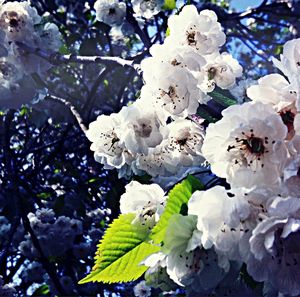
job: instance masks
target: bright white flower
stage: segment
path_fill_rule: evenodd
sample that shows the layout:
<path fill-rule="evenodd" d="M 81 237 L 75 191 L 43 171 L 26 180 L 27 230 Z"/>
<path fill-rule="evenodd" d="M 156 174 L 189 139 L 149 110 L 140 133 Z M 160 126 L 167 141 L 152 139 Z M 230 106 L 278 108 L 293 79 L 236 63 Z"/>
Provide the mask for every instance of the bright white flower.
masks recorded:
<path fill-rule="evenodd" d="M 196 248 L 201 246 L 201 234 L 196 228 L 197 220 L 195 216 L 184 216 L 177 214 L 179 215 L 174 215 L 170 218 L 166 232 L 166 235 L 163 248 L 163 252 L 167 254 L 166 263 L 167 272 L 173 281 L 181 286 L 186 285 L 192 281 L 191 276 L 200 269 L 200 260 L 197 254 L 193 252 Z"/>
<path fill-rule="evenodd" d="M 126 5 L 124 2 L 120 2 L 117 0 L 97 0 L 94 5 L 94 9 L 96 10 L 96 18 L 97 20 L 105 23 L 111 26 L 116 26 L 121 25 L 125 17 L 126 11 Z"/>
<path fill-rule="evenodd" d="M 227 255 L 232 260 L 239 260 L 239 242 L 242 236 L 249 231 L 245 232 L 244 227 L 241 226 L 241 221 L 245 220 L 250 215 L 250 211 L 246 198 L 240 193 L 244 190 L 234 191 L 237 193 L 226 191 L 223 187 L 217 186 L 206 191 L 196 191 L 192 196 L 188 204 L 188 214 L 196 215 L 198 219 L 197 228 L 203 234 L 201 244 L 207 249 L 213 246 L 219 251 Z"/>
<path fill-rule="evenodd" d="M 174 44 L 182 45 L 191 47 L 201 54 L 204 55 L 211 54 L 214 52 L 218 51 L 219 47 L 225 43 L 225 35 L 223 32 L 220 24 L 217 20 L 217 15 L 213 11 L 209 10 L 202 10 L 199 15 L 197 9 L 194 5 L 186 5 L 182 10 L 179 15 L 174 15 L 169 18 L 168 22 L 168 26 L 170 29 L 170 36 L 167 38 L 171 39 Z"/>
<path fill-rule="evenodd" d="M 136 170 L 141 170 L 154 177 L 159 175 L 164 176 L 169 176 L 174 174 L 178 170 L 177 165 L 170 161 L 169 154 L 164 145 L 168 141 L 166 140 L 161 143 L 161 144 L 154 148 L 150 148 L 147 154 L 139 154 L 135 161 L 132 165 L 132 169 L 135 173 Z"/>
<path fill-rule="evenodd" d="M 160 12 L 164 3 L 164 1 L 162 0 L 132 0 L 132 4 L 134 12 L 137 17 L 143 17 L 147 19 L 149 19 L 153 17 L 155 15 Z"/>
<path fill-rule="evenodd" d="M 244 79 L 240 81 L 239 81 L 237 85 L 229 90 L 231 94 L 235 97 L 238 103 L 241 104 L 246 101 L 247 94 L 246 92 L 248 88 L 254 84 L 255 84 L 255 81 L 251 79 Z"/>
<path fill-rule="evenodd" d="M 178 119 L 167 125 L 169 132 L 167 138 L 167 143 L 165 147 L 168 152 L 171 159 L 170 161 L 172 161 L 179 166 L 187 167 L 195 165 L 201 165 L 204 161 L 201 151 L 202 146 L 204 137 L 204 131 L 203 127 L 190 120 L 184 119 Z"/>
<path fill-rule="evenodd" d="M 133 292 L 134 290 L 134 295 L 137 297 L 147 297 L 151 296 L 151 287 L 150 287 L 146 285 L 146 281 L 142 281 L 140 282 L 134 287 Z"/>
<path fill-rule="evenodd" d="M 201 166 L 204 160 L 201 151 L 204 135 L 203 127 L 189 120 L 180 119 L 168 124 L 165 128 L 165 138 L 160 145 L 152 149 L 150 148 L 147 154 L 141 154 L 138 156 L 134 166 L 138 169 L 143 170 L 152 176 L 170 176 L 175 175 L 179 172 L 183 173 L 183 167 L 186 167 L 186 171 L 190 166 Z"/>
<path fill-rule="evenodd" d="M 236 82 L 236 78 L 241 76 L 243 70 L 241 66 L 236 59 L 234 59 L 229 53 L 223 52 L 225 53 L 219 54 L 214 58 L 209 59 L 207 64 L 204 68 L 206 75 L 204 80 L 201 84 L 201 89 L 205 92 L 209 92 L 213 91 L 216 85 L 223 89 L 229 89 L 233 87 Z"/>
<path fill-rule="evenodd" d="M 120 134 L 121 142 L 124 142 L 125 146 L 129 152 L 133 154 L 138 153 L 142 153 L 147 154 L 149 148 L 155 147 L 161 143 L 163 139 L 163 136 L 161 130 L 163 126 L 155 111 L 145 107 L 144 103 L 139 100 L 128 107 L 123 107 L 119 114 L 122 119 L 123 125 L 122 129 L 122 133 Z"/>
<path fill-rule="evenodd" d="M 199 75 L 203 72 L 201 72 L 202 67 L 206 64 L 206 60 L 200 55 L 192 49 L 184 46 L 180 46 L 174 47 L 174 45 L 169 38 L 162 44 L 154 44 L 150 49 L 150 54 L 153 56 L 143 60 L 141 63 L 141 68 L 143 72 L 143 77 L 146 83 L 154 83 L 160 77 L 160 73 L 163 67 L 173 66 L 176 69 L 184 68 L 190 70 L 199 79 Z"/>
<path fill-rule="evenodd" d="M 92 142 L 91 149 L 94 153 L 95 160 L 100 163 L 105 165 L 105 168 L 109 169 L 116 168 L 120 168 L 126 164 L 126 160 L 128 160 L 130 154 L 126 152 L 123 145 L 120 141 L 120 133 L 121 122 L 120 117 L 116 114 L 111 114 L 110 116 L 102 115 L 98 117 L 96 121 L 92 122 L 89 126 L 89 128 L 86 134 L 87 138 Z"/>
<path fill-rule="evenodd" d="M 149 185 L 145 184 L 141 184 L 136 181 L 131 181 L 126 187 L 126 192 L 121 196 L 120 201 L 120 210 L 122 214 L 129 213 L 134 213 L 137 215 L 136 220 L 143 223 L 147 222 L 154 223 L 158 221 L 159 217 L 163 211 L 165 205 L 166 197 L 163 190 L 159 185 L 155 184 L 151 184 Z"/>
<path fill-rule="evenodd" d="M 275 66 L 283 72 L 289 79 L 291 83 L 294 83 L 298 79 L 300 72 L 300 39 L 294 39 L 285 43 L 283 49 L 283 53 L 280 57 L 280 61 L 274 58 L 272 59 Z"/>
<path fill-rule="evenodd" d="M 223 279 L 226 274 L 226 270 L 222 266 L 222 259 L 217 255 L 213 249 L 207 250 L 203 249 L 201 245 L 203 233 L 196 228 L 197 222 L 197 216 L 183 216 L 178 214 L 171 217 L 166 232 L 163 249 L 167 255 L 166 260 L 166 270 L 172 280 L 179 285 L 193 287 L 198 292 L 204 292 L 213 289 Z"/>
<path fill-rule="evenodd" d="M 278 74 L 271 74 L 263 77 L 258 80 L 258 85 L 253 85 L 247 89 L 247 94 L 249 98 L 256 102 L 261 102 L 266 104 L 270 104 L 274 109 L 281 117 L 283 122 L 287 126 L 289 134 L 289 140 L 294 134 L 294 119 L 297 112 L 295 105 L 297 98 L 297 93 L 296 88 L 287 81 L 282 75 Z"/>
<path fill-rule="evenodd" d="M 164 109 L 168 114 L 174 118 L 185 117 L 191 114 L 195 114 L 198 108 L 199 102 L 203 103 L 204 96 L 198 87 L 198 81 L 187 69 L 178 69 L 167 65 L 160 70 L 160 76 L 154 84 L 150 83 L 144 85 L 141 91 L 141 100 L 153 102 L 157 109 Z"/>
<path fill-rule="evenodd" d="M 287 133 L 287 129 L 280 117 L 270 106 L 259 102 L 255 103 L 250 102 L 242 105 L 231 106 L 222 112 L 223 118 L 216 123 L 210 124 L 206 131 L 206 134 L 202 148 L 202 153 L 211 165 L 211 170 L 220 177 L 226 178 L 229 183 L 236 186 L 250 187 L 254 185 L 274 184 L 278 183 L 281 170 L 286 161 L 287 155 L 287 151 L 284 143 Z"/>
<path fill-rule="evenodd" d="M 30 3 L 26 1 L 20 2 L 14 1 L 12 2 L 8 2 L 0 6 L 0 30 L 4 31 L 7 37 L 7 41 L 20 41 L 31 40 L 33 35 L 34 29 L 34 25 L 39 24 L 42 18 L 38 14 L 36 9 L 30 6 Z"/>
<path fill-rule="evenodd" d="M 252 255 L 246 263 L 248 271 L 253 278 L 258 281 L 265 281 L 270 282 L 272 286 L 282 293 L 291 296 L 296 296 L 300 294 L 299 274 L 300 270 L 300 248 L 299 244 L 300 240 L 300 199 L 292 197 L 282 198 L 277 196 L 267 210 L 269 217 L 262 221 L 254 230 L 250 242 L 250 247 Z"/>

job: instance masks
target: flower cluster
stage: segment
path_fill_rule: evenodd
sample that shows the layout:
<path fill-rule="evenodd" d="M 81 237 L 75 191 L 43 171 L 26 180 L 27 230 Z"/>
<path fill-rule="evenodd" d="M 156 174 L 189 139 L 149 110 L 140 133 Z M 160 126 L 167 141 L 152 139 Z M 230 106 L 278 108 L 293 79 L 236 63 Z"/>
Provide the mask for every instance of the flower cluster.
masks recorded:
<path fill-rule="evenodd" d="M 96 12 L 96 19 L 113 27 L 117 27 L 123 24 L 125 20 L 126 14 L 126 6 L 125 2 L 120 1 L 116 0 L 97 0 L 94 5 L 94 8 Z M 135 17 L 149 19 L 161 11 L 164 1 L 160 0 L 131 0 L 132 8 L 135 14 Z"/>
<path fill-rule="evenodd" d="M 195 191 L 187 204 L 187 215 L 176 214 L 171 217 L 169 221 L 164 242 L 161 251 L 148 257 L 143 263 L 150 267 L 147 274 L 154 274 L 163 269 L 172 280 L 180 286 L 186 287 L 189 297 L 201 293 L 223 295 L 230 293 L 236 296 L 245 296 L 249 293 L 246 287 L 238 283 L 240 270 L 244 264 L 249 275 L 257 282 L 263 282 L 264 289 L 290 296 L 298 296 L 300 292 L 299 276 L 300 266 L 300 209 L 299 186 L 300 153 L 299 114 L 299 76 L 300 38 L 286 43 L 280 61 L 274 59 L 274 63 L 284 72 L 286 78 L 279 74 L 271 74 L 259 79 L 257 83 L 247 88 L 247 94 L 251 101 L 238 105 L 230 106 L 222 112 L 222 119 L 215 123 L 208 124 L 202 147 L 202 153 L 211 166 L 211 171 L 219 177 L 224 178 L 230 186 L 230 191 L 218 185 L 205 191 Z M 151 284 L 155 286 L 158 280 Z"/>
<path fill-rule="evenodd" d="M 11 97 L 18 95 L 19 89 L 26 89 L 26 75 L 34 73 L 43 73 L 50 68 L 50 64 L 37 56 L 24 51 L 24 45 L 29 47 L 36 48 L 50 52 L 56 52 L 61 45 L 61 36 L 57 26 L 52 23 L 44 21 L 39 15 L 36 9 L 30 5 L 27 1 L 20 2 L 16 1 L 4 3 L 0 0 L 0 87 L 1 101 L 7 100 Z"/>
<path fill-rule="evenodd" d="M 71 219 L 65 216 L 60 216 L 56 218 L 53 210 L 44 208 L 36 211 L 36 213 L 29 213 L 28 217 L 30 222 L 31 227 L 41 246 L 43 252 L 45 256 L 50 257 L 57 257 L 64 254 L 68 250 L 73 248 L 75 237 L 83 234 L 82 226 L 82 222 L 76 219 Z M 36 249 L 32 243 L 30 236 L 26 236 L 25 240 L 21 242 L 19 248 L 22 254 L 28 258 L 31 259 L 38 257 L 39 253 Z M 58 237 L 61 240 L 57 240 Z"/>
<path fill-rule="evenodd" d="M 204 135 L 204 130 L 198 117 L 194 116 L 200 103 L 204 104 L 210 100 L 208 93 L 214 90 L 215 86 L 225 89 L 231 89 L 235 84 L 236 80 L 242 73 L 242 68 L 234 58 L 226 52 L 220 53 L 219 49 L 225 42 L 225 36 L 216 15 L 213 11 L 205 10 L 198 13 L 194 6 L 190 5 L 184 7 L 179 15 L 171 16 L 168 23 L 170 32 L 163 45 L 153 45 L 150 49 L 151 56 L 143 61 L 141 66 L 145 83 L 141 91 L 140 98 L 131 105 L 124 107 L 119 113 L 108 116 L 104 115 L 99 116 L 96 121 L 90 124 L 87 136 L 92 143 L 91 150 L 95 152 L 95 159 L 109 169 L 117 168 L 120 176 L 141 175 L 146 173 L 154 177 L 159 176 L 171 176 L 195 166 L 199 167 L 203 163 L 202 146 Z"/>
<path fill-rule="evenodd" d="M 299 196 L 300 148 L 300 79 L 300 39 L 291 40 L 284 45 L 280 60 L 273 59 L 274 64 L 285 76 L 276 73 L 264 76 L 256 82 L 243 81 L 249 101 L 227 107 L 222 113 L 222 117 L 219 121 L 209 124 L 206 130 L 194 120 L 199 103 L 204 104 L 209 100 L 209 93 L 217 86 L 222 89 L 231 89 L 238 97 L 239 91 L 232 89 L 238 77 L 242 75 L 242 69 L 236 60 L 227 53 L 219 53 L 219 48 L 225 43 L 225 36 L 214 12 L 205 10 L 198 13 L 195 7 L 189 5 L 184 7 L 179 15 L 171 16 L 168 23 L 170 34 L 162 45 L 154 45 L 150 50 L 152 57 L 145 59 L 141 64 L 145 84 L 142 89 L 140 98 L 133 104 L 110 116 L 101 116 L 91 124 L 87 135 L 93 143 L 91 148 L 95 153 L 95 159 L 109 168 L 117 168 L 122 175 L 147 173 L 153 176 L 174 176 L 183 168 L 187 169 L 201 165 L 204 159 L 209 163 L 212 173 L 224 180 L 228 187 L 217 186 L 193 193 L 186 206 L 187 211 L 173 214 L 169 219 L 161 250 L 145 259 L 142 263 L 149 267 L 145 277 L 148 285 L 155 287 L 166 286 L 168 278 L 178 285 L 186 288 L 187 296 L 199 296 L 205 294 L 244 296 L 252 295 L 241 280 L 241 269 L 257 282 L 263 282 L 264 290 L 297 297 L 300 293 L 299 275 L 300 269 L 300 200 Z M 126 187 L 126 193 L 121 196 L 120 204 L 121 214 L 133 213 L 137 216 L 132 223 L 147 224 L 151 230 L 163 214 L 167 199 L 158 184 L 144 185 L 132 180 Z M 143 281 L 135 289 L 135 294 L 139 289 L 148 297 L 149 289 Z"/>

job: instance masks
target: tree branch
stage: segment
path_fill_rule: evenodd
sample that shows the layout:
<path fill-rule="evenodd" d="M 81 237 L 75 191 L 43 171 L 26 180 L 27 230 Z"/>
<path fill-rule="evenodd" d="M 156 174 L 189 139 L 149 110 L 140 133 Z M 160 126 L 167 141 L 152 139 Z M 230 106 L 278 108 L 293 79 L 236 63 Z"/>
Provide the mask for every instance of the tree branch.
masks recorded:
<path fill-rule="evenodd" d="M 131 67 L 139 71 L 139 64 L 135 64 L 135 60 L 129 60 L 123 59 L 119 57 L 109 56 L 81 56 L 72 54 L 66 55 L 62 55 L 58 53 L 48 53 L 38 48 L 31 47 L 26 44 L 20 42 L 16 42 L 20 49 L 26 52 L 37 56 L 45 60 L 54 65 L 59 65 L 63 64 L 72 63 L 88 64 L 97 63 L 107 65 L 116 64 L 125 67 Z"/>

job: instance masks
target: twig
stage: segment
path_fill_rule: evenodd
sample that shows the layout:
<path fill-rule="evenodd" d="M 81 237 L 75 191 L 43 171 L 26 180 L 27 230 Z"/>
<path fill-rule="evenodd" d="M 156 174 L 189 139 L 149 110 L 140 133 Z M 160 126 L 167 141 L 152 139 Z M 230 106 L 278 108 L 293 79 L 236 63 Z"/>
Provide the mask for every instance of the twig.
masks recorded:
<path fill-rule="evenodd" d="M 73 105 L 68 101 L 66 99 L 62 98 L 52 95 L 50 95 L 50 94 L 46 96 L 45 99 L 53 100 L 61 103 L 68 107 L 76 119 L 81 129 L 85 134 L 87 130 L 87 127 L 84 125 L 83 120 L 81 117 L 81 116 L 74 105 Z"/>
<path fill-rule="evenodd" d="M 123 59 L 119 57 L 109 56 L 83 56 L 71 54 L 67 55 L 62 55 L 58 53 L 48 53 L 38 48 L 31 47 L 26 44 L 20 42 L 16 42 L 20 49 L 26 52 L 37 56 L 45 60 L 54 65 L 59 65 L 63 64 L 72 63 L 88 64 L 97 63 L 106 65 L 115 64 L 125 67 L 126 66 L 131 67 L 137 70 L 139 69 L 139 64 L 135 64 L 135 60 L 129 60 Z"/>

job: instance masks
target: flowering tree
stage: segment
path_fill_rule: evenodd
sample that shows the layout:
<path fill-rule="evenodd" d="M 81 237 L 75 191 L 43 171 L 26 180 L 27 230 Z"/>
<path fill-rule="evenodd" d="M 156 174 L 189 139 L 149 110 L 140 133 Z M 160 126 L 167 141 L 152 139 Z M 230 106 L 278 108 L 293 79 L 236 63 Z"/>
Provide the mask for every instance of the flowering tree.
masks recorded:
<path fill-rule="evenodd" d="M 233 10 L 227 1 L 147 1 L 143 0 L 51 1 L 38 0 L 30 2 L 0 1 L 0 144 L 0 273 L 0 296 L 157 296 L 161 295 L 178 296 L 300 296 L 299 271 L 300 260 L 299 137 L 299 68 L 300 64 L 299 5 L 298 1 L 261 1 L 260 5 L 240 12 Z"/>

